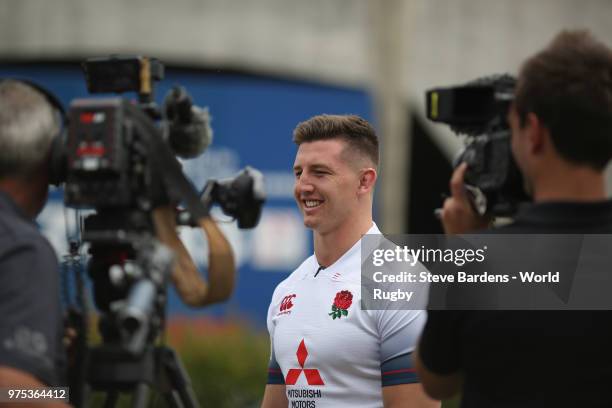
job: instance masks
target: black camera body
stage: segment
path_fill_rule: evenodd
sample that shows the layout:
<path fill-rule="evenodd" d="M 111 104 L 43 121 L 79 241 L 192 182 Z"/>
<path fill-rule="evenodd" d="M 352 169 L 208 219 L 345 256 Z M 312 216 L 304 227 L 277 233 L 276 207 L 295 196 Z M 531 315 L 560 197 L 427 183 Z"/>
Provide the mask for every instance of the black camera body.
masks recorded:
<path fill-rule="evenodd" d="M 448 124 L 457 135 L 466 135 L 465 146 L 456 159 L 454 165 L 455 167 L 465 161 L 468 165 L 465 180 L 474 209 L 481 215 L 509 216 L 515 213 L 520 203 L 530 200 L 524 190 L 523 179 L 512 155 L 510 140 L 511 132 L 507 119 L 508 110 L 512 102 L 516 79 L 509 75 L 495 75 L 474 80 L 464 85 L 452 87 L 431 89 L 426 92 L 427 116 L 432 121 Z"/>
<path fill-rule="evenodd" d="M 118 93 L 132 91 L 138 93 L 138 103 L 117 96 L 111 97 L 76 99 L 70 104 L 66 137 L 62 154 L 55 154 L 53 173 L 58 174 L 58 182 L 65 182 L 65 205 L 79 209 L 94 209 L 95 213 L 87 216 L 83 221 L 82 240 L 88 242 L 91 256 L 88 271 L 93 281 L 94 301 L 104 315 L 99 324 L 104 343 L 115 345 L 137 355 L 153 342 L 163 326 L 166 292 L 172 265 L 172 254 L 155 240 L 152 209 L 164 205 L 184 205 L 184 210 L 176 214 L 179 224 L 197 225 L 195 221 L 207 215 L 213 204 L 218 203 L 224 212 L 237 218 L 239 228 L 252 228 L 257 225 L 265 198 L 262 173 L 249 167 L 233 179 L 226 181 L 209 181 L 201 195 L 187 179 L 177 158 L 192 158 L 202 153 L 212 140 L 208 111 L 193 105 L 190 97 L 182 87 L 175 86 L 166 96 L 162 108 L 158 108 L 153 99 L 154 81 L 163 79 L 163 65 L 157 60 L 144 57 L 113 57 L 88 59 L 84 64 L 88 88 L 93 93 Z"/>
<path fill-rule="evenodd" d="M 218 203 L 225 212 L 238 219 L 240 228 L 252 228 L 257 224 L 265 197 L 263 189 L 263 177 L 259 171 L 251 168 L 242 172 L 236 182 L 223 183 L 211 181 L 217 188 L 206 188 L 200 199 L 186 179 L 176 157 L 187 159 L 200 155 L 211 142 L 212 136 L 208 111 L 194 105 L 184 88 L 176 86 L 166 96 L 161 110 L 153 101 L 154 81 L 163 79 L 164 67 L 157 59 L 138 56 L 112 56 L 108 58 L 91 58 L 83 63 L 89 91 L 93 93 L 108 93 L 137 92 L 139 102 L 135 104 L 119 97 L 77 99 L 73 101 L 68 112 L 68 132 L 61 153 L 55 153 L 53 173 L 59 175 L 56 183 L 65 182 L 65 204 L 74 208 L 93 208 L 99 211 L 149 211 L 158 204 L 184 202 L 194 218 L 206 215 L 212 203 Z"/>
<path fill-rule="evenodd" d="M 120 97 L 77 99 L 72 102 L 68 114 L 68 129 L 65 147 L 65 204 L 73 208 L 118 209 L 136 209 L 148 211 L 156 204 L 171 201 L 178 201 L 179 197 L 167 197 L 160 172 L 164 164 L 177 168 L 173 155 L 194 157 L 202 153 L 211 141 L 207 112 L 202 116 L 202 110 L 192 105 L 191 100 L 182 88 L 176 86 L 166 99 L 162 111 L 153 102 L 154 81 L 163 79 L 164 67 L 158 60 L 142 57 L 123 57 L 113 56 L 109 58 L 95 58 L 87 60 L 83 65 L 89 91 L 93 93 L 119 93 L 131 91 L 138 93 L 138 105 L 133 104 Z M 187 145 L 188 155 L 179 155 L 171 146 Z M 182 102 L 172 97 L 178 93 L 183 96 Z M 178 119 L 177 111 L 187 111 Z M 153 122 L 162 119 L 160 128 Z M 182 175 L 179 167 L 174 177 Z M 194 145 L 191 139 L 196 139 L 200 141 Z M 188 135 L 183 130 L 189 125 Z"/>
<path fill-rule="evenodd" d="M 139 141 L 134 129 L 126 120 L 125 101 L 120 98 L 110 98 L 106 99 L 77 99 L 71 105 L 69 116 L 69 124 L 67 145 L 67 174 L 65 188 L 65 202 L 68 206 L 80 208 L 87 207 L 92 208 L 134 207 L 137 199 L 150 196 L 152 176 L 149 166 L 146 145 Z"/>

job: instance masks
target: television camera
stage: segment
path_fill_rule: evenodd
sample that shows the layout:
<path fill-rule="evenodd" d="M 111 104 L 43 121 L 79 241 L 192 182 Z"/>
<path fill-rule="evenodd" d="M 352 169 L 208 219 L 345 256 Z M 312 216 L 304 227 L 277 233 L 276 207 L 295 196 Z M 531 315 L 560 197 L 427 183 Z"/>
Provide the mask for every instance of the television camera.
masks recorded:
<path fill-rule="evenodd" d="M 510 141 L 511 132 L 507 119 L 508 110 L 512 101 L 516 79 L 509 75 L 495 75 L 477 79 L 462 85 L 451 87 L 430 89 L 426 93 L 427 118 L 433 121 L 448 124 L 457 135 L 465 135 L 465 146 L 454 162 L 454 168 L 463 162 L 467 162 L 468 166 L 465 176 L 465 182 L 473 207 L 479 215 L 510 216 L 516 212 L 520 203 L 530 200 L 524 190 L 523 179 L 512 155 Z"/>
<path fill-rule="evenodd" d="M 133 392 L 133 406 L 146 406 L 149 385 L 159 386 L 172 406 L 198 406 L 189 385 L 188 377 L 173 350 L 155 345 L 164 327 L 167 288 L 174 259 L 171 251 L 157 240 L 152 212 L 158 207 L 183 205 L 183 209 L 175 211 L 177 224 L 196 226 L 199 220 L 207 216 L 212 205 L 218 204 L 223 212 L 237 219 L 239 228 L 252 228 L 257 225 L 265 198 L 262 173 L 247 166 L 237 177 L 223 181 L 209 180 L 199 195 L 186 177 L 177 158 L 192 158 L 201 154 L 212 141 L 208 110 L 195 106 L 184 88 L 176 86 L 168 93 L 161 108 L 154 103 L 154 83 L 164 78 L 164 65 L 154 58 L 113 56 L 86 60 L 83 64 L 89 93 L 113 93 L 136 92 L 138 100 L 135 104 L 119 96 L 100 98 L 75 99 L 71 104 L 67 116 L 66 139 L 53 148 L 51 177 L 56 184 L 64 182 L 65 205 L 77 209 L 92 209 L 96 212 L 83 220 L 81 239 L 88 244 L 91 257 L 88 267 L 96 305 L 101 313 L 99 325 L 103 345 L 89 349 L 86 344 L 86 315 L 78 324 L 81 345 L 77 357 L 80 364 L 71 374 L 71 401 L 77 406 L 85 405 L 89 389 L 107 391 L 107 406 L 114 406 L 120 392 Z M 79 245 L 72 243 L 72 253 L 77 255 Z"/>

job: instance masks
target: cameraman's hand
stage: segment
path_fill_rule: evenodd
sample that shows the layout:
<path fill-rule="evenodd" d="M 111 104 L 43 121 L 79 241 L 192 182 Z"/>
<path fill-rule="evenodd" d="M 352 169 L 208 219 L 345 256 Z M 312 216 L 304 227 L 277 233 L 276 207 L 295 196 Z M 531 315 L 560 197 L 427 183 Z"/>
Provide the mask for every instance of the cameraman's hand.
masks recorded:
<path fill-rule="evenodd" d="M 445 233 L 450 235 L 468 233 L 483 229 L 488 227 L 490 222 L 490 218 L 478 215 L 473 209 L 469 201 L 464 182 L 465 173 L 468 167 L 466 163 L 462 163 L 454 171 L 450 181 L 450 186 L 451 196 L 445 200 L 443 206 L 441 214 L 441 219 Z"/>

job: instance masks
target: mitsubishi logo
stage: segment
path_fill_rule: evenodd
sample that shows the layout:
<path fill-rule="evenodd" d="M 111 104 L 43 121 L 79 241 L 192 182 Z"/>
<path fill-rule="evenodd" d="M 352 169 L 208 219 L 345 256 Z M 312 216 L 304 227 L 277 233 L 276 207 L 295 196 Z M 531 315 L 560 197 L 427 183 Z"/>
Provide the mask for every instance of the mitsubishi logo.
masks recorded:
<path fill-rule="evenodd" d="M 308 352 L 303 339 L 302 340 L 298 347 L 296 354 L 298 362 L 301 368 L 293 368 L 289 370 L 286 376 L 285 383 L 287 385 L 295 385 L 302 372 L 304 372 L 308 385 L 325 385 L 320 375 L 319 370 L 315 369 L 309 369 L 304 367 L 305 362 L 308 356 Z"/>

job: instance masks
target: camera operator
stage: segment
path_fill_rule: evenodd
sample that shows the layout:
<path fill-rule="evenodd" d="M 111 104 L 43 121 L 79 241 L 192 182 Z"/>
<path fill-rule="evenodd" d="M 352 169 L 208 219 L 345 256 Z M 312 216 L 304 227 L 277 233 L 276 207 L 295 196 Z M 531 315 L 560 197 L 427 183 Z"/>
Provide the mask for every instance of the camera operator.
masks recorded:
<path fill-rule="evenodd" d="M 486 231 L 495 233 L 612 234 L 612 201 L 606 200 L 603 170 L 612 155 L 612 51 L 586 31 L 566 31 L 557 35 L 550 45 L 527 60 L 521 68 L 513 104 L 508 115 L 512 133 L 511 142 L 512 151 L 533 201 L 520 211 L 512 224 Z M 417 369 L 427 392 L 434 398 L 447 398 L 462 392 L 462 405 L 471 407 L 520 406 L 592 407 L 610 405 L 608 388 L 612 378 L 612 312 L 602 311 L 431 311 L 416 356 Z M 467 167 L 464 163 L 456 169 L 450 182 L 451 196 L 443 203 L 442 220 L 446 234 L 469 233 L 486 227 L 488 220 L 477 216 L 470 205 L 463 181 Z"/>
<path fill-rule="evenodd" d="M 59 282 L 58 263 L 54 251 L 48 241 L 41 235 L 33 221 L 45 205 L 48 189 L 48 173 L 50 146 L 60 127 L 59 115 L 43 94 L 22 82 L 11 80 L 2 80 L 0 86 L 0 388 L 19 386 L 27 388 L 62 385 L 64 381 L 65 354 L 62 343 L 62 314 L 59 295 Z"/>
<path fill-rule="evenodd" d="M 41 235 L 33 221 L 42 209 L 47 199 L 52 145 L 60 133 L 62 115 L 52 96 L 36 86 L 22 81 L 8 79 L 0 81 L 0 316 L 0 388 L 16 386 L 30 388 L 66 385 L 66 353 L 62 343 L 64 332 L 62 310 L 60 305 L 58 262 L 54 251 L 47 240 Z M 176 212 L 173 206 L 165 205 L 152 210 L 152 218 L 157 238 L 174 252 L 175 258 L 172 279 L 182 300 L 190 306 L 202 306 L 227 299 L 231 294 L 234 284 L 235 265 L 230 245 L 215 223 L 207 216 L 195 221 L 207 237 L 209 250 L 208 282 L 203 278 L 176 232 Z M 74 334 L 63 340 L 74 341 Z"/>

